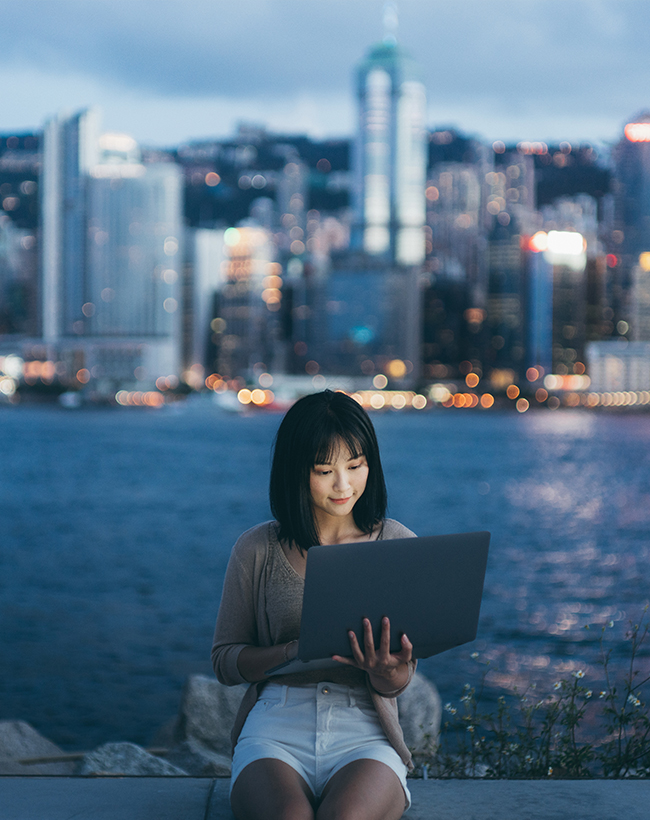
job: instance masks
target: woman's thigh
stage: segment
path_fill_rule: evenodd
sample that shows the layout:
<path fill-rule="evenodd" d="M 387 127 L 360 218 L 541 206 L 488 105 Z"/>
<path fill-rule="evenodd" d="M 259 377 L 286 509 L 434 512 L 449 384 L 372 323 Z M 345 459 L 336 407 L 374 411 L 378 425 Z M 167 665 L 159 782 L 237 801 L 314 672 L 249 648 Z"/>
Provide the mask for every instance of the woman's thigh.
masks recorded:
<path fill-rule="evenodd" d="M 300 774 L 285 762 L 270 757 L 253 761 L 243 769 L 237 778 L 231 793 L 231 807 L 237 820 L 314 820 L 313 797 L 307 784 Z"/>
<path fill-rule="evenodd" d="M 359 759 L 348 764 L 334 774 L 323 791 L 322 799 L 316 815 L 317 820 L 399 820 L 406 808 L 406 797 L 398 776 L 389 766 L 376 760 L 368 759 Z"/>

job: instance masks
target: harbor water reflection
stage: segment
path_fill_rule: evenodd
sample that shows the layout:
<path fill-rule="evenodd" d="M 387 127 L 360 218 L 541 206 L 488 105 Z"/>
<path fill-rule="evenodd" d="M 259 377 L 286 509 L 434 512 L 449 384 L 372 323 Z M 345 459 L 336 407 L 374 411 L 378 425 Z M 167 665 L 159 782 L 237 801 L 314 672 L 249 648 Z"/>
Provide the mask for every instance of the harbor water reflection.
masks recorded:
<path fill-rule="evenodd" d="M 210 674 L 209 650 L 225 567 L 232 544 L 241 531 L 269 517 L 266 495 L 271 441 L 280 416 L 259 412 L 244 416 L 227 415 L 210 405 L 190 404 L 162 410 L 72 410 L 33 407 L 5 409 L 0 415 L 0 490 L 3 510 L 0 549 L 0 719 L 24 719 L 65 748 L 88 748 L 111 739 L 147 743 L 155 730 L 175 712 L 187 674 Z M 488 529 L 493 534 L 478 641 L 421 663 L 419 668 L 438 684 L 444 701 L 456 697 L 465 682 L 477 683 L 488 659 L 487 695 L 537 682 L 539 689 L 579 668 L 597 679 L 600 630 L 606 623 L 605 645 L 619 656 L 627 618 L 637 619 L 650 596 L 650 416 L 563 410 L 521 414 L 487 412 L 470 418 L 451 412 L 375 414 L 389 490 L 390 514 L 421 534 Z"/>

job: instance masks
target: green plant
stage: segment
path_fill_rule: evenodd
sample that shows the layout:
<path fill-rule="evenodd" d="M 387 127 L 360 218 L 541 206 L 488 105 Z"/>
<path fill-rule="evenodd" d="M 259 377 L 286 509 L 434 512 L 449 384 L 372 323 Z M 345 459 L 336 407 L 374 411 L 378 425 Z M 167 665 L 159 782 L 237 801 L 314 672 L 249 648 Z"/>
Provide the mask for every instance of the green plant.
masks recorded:
<path fill-rule="evenodd" d="M 604 725 L 607 733 L 597 750 L 597 757 L 602 766 L 604 777 L 650 776 L 650 719 L 648 713 L 648 704 L 641 700 L 642 688 L 650 681 L 650 675 L 638 680 L 641 671 L 636 666 L 640 648 L 647 638 L 650 627 L 647 605 L 639 624 L 631 624 L 626 637 L 630 642 L 630 658 L 628 668 L 620 687 L 616 686 L 610 671 L 611 659 L 611 649 L 605 653 L 601 637 L 602 660 L 607 688 L 600 693 L 600 698 L 603 702 Z"/>
<path fill-rule="evenodd" d="M 643 677 L 638 666 L 642 646 L 648 638 L 650 619 L 647 605 L 638 624 L 631 622 L 625 638 L 629 645 L 629 662 L 618 683 L 612 667 L 612 649 L 605 650 L 605 630 L 614 626 L 612 622 L 602 628 L 599 642 L 605 685 L 597 698 L 586 684 L 586 673 L 581 669 L 574 671 L 570 677 L 555 682 L 552 693 L 540 698 L 534 683 L 525 692 L 499 696 L 495 711 L 483 711 L 481 707 L 490 666 L 488 660 L 485 664 L 477 687 L 466 683 L 458 704 L 447 703 L 436 752 L 429 759 L 420 761 L 423 771 L 437 777 L 478 777 L 501 778 L 562 777 L 572 778 L 589 777 L 646 777 L 650 775 L 650 720 L 647 703 L 642 700 L 642 690 L 650 680 L 650 676 Z M 478 661 L 478 653 L 471 656 Z"/>

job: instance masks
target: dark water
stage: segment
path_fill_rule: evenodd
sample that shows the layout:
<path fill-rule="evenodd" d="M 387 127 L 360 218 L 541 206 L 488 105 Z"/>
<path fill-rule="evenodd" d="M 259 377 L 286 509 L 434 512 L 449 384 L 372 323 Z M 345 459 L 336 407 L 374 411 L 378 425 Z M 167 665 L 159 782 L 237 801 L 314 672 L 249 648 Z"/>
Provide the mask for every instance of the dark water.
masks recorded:
<path fill-rule="evenodd" d="M 176 712 L 183 682 L 190 673 L 211 674 L 209 650 L 226 562 L 234 540 L 245 529 L 269 517 L 266 495 L 270 442 L 280 418 L 274 415 L 228 416 L 205 404 L 172 410 L 66 411 L 53 408 L 7 408 L 0 413 L 0 719 L 23 719 L 66 748 L 89 748 L 111 739 L 147 743 L 158 726 Z M 579 667 L 596 679 L 600 624 L 615 621 L 606 638 L 617 655 L 628 618 L 637 618 L 650 596 L 650 415 L 591 414 L 580 410 L 518 414 L 448 412 L 374 415 L 389 484 L 390 514 L 422 535 L 489 528 L 493 536 L 478 642 L 421 663 L 421 670 L 437 682 L 444 700 L 456 698 L 465 681 L 477 682 L 482 660 L 491 659 L 491 687 L 540 682 L 543 686 Z M 472 650 L 480 651 L 479 662 L 469 659 Z"/>

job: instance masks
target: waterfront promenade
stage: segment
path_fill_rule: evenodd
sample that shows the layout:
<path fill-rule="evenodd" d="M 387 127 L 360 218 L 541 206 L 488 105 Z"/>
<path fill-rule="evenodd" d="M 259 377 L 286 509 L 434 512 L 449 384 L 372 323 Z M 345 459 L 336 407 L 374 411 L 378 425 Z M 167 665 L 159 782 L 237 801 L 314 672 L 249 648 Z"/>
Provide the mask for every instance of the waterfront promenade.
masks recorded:
<path fill-rule="evenodd" d="M 26 776 L 22 777 L 0 777 L 0 820 L 139 820 L 232 820 L 228 799 L 229 779 L 189 778 L 152 778 L 118 777 L 78 778 Z M 650 780 L 605 781 L 601 780 L 555 781 L 452 780 L 409 781 L 414 804 L 405 816 L 406 820 L 618 820 L 647 820 L 650 801 Z"/>

